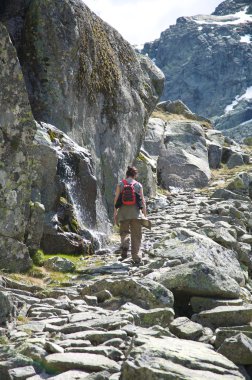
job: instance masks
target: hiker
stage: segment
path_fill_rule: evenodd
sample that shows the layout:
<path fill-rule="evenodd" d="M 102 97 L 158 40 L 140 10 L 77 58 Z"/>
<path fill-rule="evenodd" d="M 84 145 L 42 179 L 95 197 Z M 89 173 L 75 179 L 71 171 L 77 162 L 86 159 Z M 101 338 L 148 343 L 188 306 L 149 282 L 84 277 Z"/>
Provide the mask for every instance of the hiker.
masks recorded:
<path fill-rule="evenodd" d="M 146 207 L 142 185 L 136 181 L 137 173 L 137 168 L 128 166 L 126 174 L 126 179 L 122 180 L 117 186 L 114 201 L 114 223 L 119 224 L 121 241 L 120 249 L 121 253 L 121 260 L 126 260 L 130 242 L 131 239 L 131 253 L 134 263 L 139 264 L 141 261 L 141 256 L 139 252 L 141 243 L 142 233 L 142 226 L 141 219 L 146 218 Z"/>

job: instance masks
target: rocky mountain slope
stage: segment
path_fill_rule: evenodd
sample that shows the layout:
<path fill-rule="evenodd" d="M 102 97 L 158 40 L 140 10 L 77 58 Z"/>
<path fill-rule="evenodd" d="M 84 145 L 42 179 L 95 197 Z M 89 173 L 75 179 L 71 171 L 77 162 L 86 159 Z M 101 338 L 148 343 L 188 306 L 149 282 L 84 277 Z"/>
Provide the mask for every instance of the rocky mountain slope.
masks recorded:
<path fill-rule="evenodd" d="M 165 88 L 162 96 L 163 100 L 174 100 L 181 99 L 193 112 L 208 117 L 215 118 L 215 124 L 218 129 L 225 129 L 225 133 L 239 141 L 251 135 L 251 122 L 252 116 L 251 99 L 252 73 L 251 69 L 252 55 L 251 35 L 252 31 L 252 15 L 251 2 L 247 0 L 227 0 L 220 4 L 212 15 L 208 16 L 201 15 L 189 17 L 180 17 L 175 25 L 162 32 L 160 38 L 152 42 L 145 44 L 142 53 L 148 55 L 165 74 Z"/>
<path fill-rule="evenodd" d="M 241 165 L 248 164 L 250 160 L 248 155 L 241 146 L 231 139 L 224 136 L 221 132 L 214 129 L 210 121 L 191 112 L 189 108 L 180 101 L 168 101 L 159 103 L 152 115 L 148 124 L 142 152 L 147 154 L 150 158 L 150 166 L 156 168 L 157 174 L 157 182 L 162 188 L 169 189 L 175 188 L 182 189 L 200 188 L 208 185 L 210 179 L 212 174 L 210 169 L 218 169 L 224 165 L 229 169 Z M 143 170 L 139 172 L 144 176 Z"/>

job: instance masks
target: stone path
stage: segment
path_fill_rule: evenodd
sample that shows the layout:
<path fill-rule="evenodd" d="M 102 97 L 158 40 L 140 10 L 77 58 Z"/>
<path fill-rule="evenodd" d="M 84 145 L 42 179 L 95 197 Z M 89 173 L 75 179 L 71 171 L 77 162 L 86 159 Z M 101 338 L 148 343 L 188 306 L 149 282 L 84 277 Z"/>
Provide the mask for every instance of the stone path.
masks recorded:
<path fill-rule="evenodd" d="M 0 317 L 2 325 L 0 329 L 0 380 L 25 379 L 37 380 L 50 378 L 54 380 L 91 379 L 123 380 L 128 379 L 246 379 L 251 370 L 252 360 L 252 334 L 251 329 L 252 313 L 250 280 L 248 274 L 250 267 L 251 238 L 249 227 L 251 204 L 250 200 L 213 199 L 199 192 L 181 192 L 167 197 L 161 196 L 149 202 L 149 217 L 154 225 L 151 231 L 145 230 L 143 246 L 143 266 L 133 266 L 130 258 L 124 262 L 118 261 L 119 257 L 111 249 L 99 252 L 100 265 L 91 265 L 85 269 L 79 269 L 67 287 L 46 287 L 30 286 L 2 277 L 0 291 Z M 230 355 L 230 347 L 235 347 L 235 354 Z"/>

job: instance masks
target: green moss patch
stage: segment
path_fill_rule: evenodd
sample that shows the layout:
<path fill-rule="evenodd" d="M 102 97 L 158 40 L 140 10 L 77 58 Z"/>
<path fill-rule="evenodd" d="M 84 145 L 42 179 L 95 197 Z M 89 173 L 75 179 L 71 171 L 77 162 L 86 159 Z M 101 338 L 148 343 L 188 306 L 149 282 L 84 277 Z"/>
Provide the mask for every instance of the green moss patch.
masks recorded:
<path fill-rule="evenodd" d="M 77 86 L 79 95 L 85 87 L 90 103 L 95 102 L 96 94 L 101 93 L 105 96 L 113 97 L 116 93 L 121 77 L 121 64 L 127 65 L 127 64 L 137 59 L 129 44 L 122 39 L 115 47 L 104 22 L 91 12 L 87 11 L 83 19 L 79 18 L 78 26 L 80 35 L 78 57 L 79 55 L 79 68 L 77 76 Z"/>

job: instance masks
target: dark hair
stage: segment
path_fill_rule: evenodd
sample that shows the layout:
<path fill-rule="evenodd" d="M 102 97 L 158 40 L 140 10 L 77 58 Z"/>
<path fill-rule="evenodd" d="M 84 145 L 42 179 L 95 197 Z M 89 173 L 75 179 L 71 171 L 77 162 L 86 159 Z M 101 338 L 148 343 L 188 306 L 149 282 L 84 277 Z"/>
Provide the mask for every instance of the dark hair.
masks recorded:
<path fill-rule="evenodd" d="M 126 177 L 135 177 L 137 175 L 138 171 L 135 167 L 132 167 L 128 166 L 126 173 Z"/>

